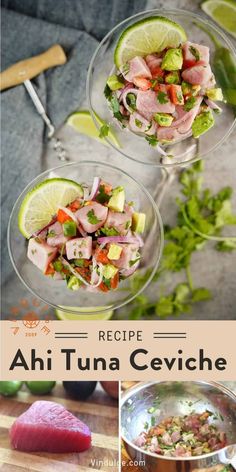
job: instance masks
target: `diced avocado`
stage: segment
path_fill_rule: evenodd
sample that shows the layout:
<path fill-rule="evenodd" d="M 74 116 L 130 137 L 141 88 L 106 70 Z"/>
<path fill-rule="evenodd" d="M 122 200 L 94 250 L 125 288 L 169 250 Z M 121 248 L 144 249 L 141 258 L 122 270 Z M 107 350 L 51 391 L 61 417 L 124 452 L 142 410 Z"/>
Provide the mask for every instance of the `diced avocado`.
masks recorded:
<path fill-rule="evenodd" d="M 112 264 L 108 264 L 104 266 L 103 273 L 103 277 L 107 279 L 109 279 L 113 278 L 118 271 L 118 268 L 112 265 Z"/>
<path fill-rule="evenodd" d="M 212 100 L 218 101 L 222 101 L 224 99 L 223 96 L 222 89 L 220 88 L 215 88 L 211 89 L 207 89 L 205 93 L 206 93 L 207 97 Z"/>
<path fill-rule="evenodd" d="M 154 116 L 155 121 L 161 126 L 166 127 L 170 126 L 174 118 L 174 117 L 169 114 L 165 113 L 156 113 Z"/>
<path fill-rule="evenodd" d="M 198 115 L 197 115 L 192 125 L 192 127 L 193 137 L 196 138 L 208 131 L 214 124 L 214 118 L 212 113 L 210 110 L 202 112 Z"/>
<path fill-rule="evenodd" d="M 167 51 L 162 61 L 161 68 L 168 71 L 175 71 L 181 69 L 183 64 L 183 60 L 182 49 L 180 48 L 172 48 L 168 50 Z"/>
<path fill-rule="evenodd" d="M 112 260 L 118 260 L 120 257 L 122 251 L 122 247 L 118 245 L 114 244 L 111 244 L 108 252 L 107 257 Z"/>
<path fill-rule="evenodd" d="M 145 213 L 140 213 L 134 212 L 132 216 L 132 230 L 135 232 L 139 233 L 143 233 L 145 228 L 146 218 L 146 217 Z"/>
<path fill-rule="evenodd" d="M 108 206 L 111 210 L 119 212 L 123 212 L 124 208 L 125 200 L 125 192 L 123 187 L 120 186 L 113 189 L 111 198 L 110 199 L 108 203 Z"/>
<path fill-rule="evenodd" d="M 114 75 L 109 76 L 107 80 L 107 84 L 112 91 L 114 91 L 124 87 L 124 83 L 119 80 L 118 76 L 114 74 Z"/>
<path fill-rule="evenodd" d="M 200 91 L 201 87 L 200 85 L 193 85 L 189 83 L 183 81 L 181 85 L 182 89 L 183 95 L 191 95 L 196 96 L 199 91 Z"/>
<path fill-rule="evenodd" d="M 78 278 L 74 276 L 70 276 L 70 277 L 67 283 L 67 287 L 72 290 L 78 290 L 81 284 Z"/>
<path fill-rule="evenodd" d="M 180 80 L 179 72 L 177 71 L 173 71 L 169 73 L 165 76 L 165 82 L 169 84 L 179 84 Z"/>

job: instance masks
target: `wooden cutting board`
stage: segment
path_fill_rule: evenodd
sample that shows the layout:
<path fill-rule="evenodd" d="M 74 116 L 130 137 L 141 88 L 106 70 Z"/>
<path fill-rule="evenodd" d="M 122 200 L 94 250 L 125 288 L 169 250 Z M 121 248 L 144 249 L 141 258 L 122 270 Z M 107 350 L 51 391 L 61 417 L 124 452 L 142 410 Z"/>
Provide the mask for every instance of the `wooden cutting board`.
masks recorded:
<path fill-rule="evenodd" d="M 91 397 L 85 402 L 76 401 L 68 397 L 62 385 L 58 384 L 49 395 L 39 397 L 31 394 L 25 387 L 15 397 L 7 398 L 0 397 L 0 472 L 24 472 L 28 471 L 45 472 L 118 472 L 118 402 L 110 398 L 102 389 L 99 384 Z M 87 424 L 90 428 L 92 432 L 92 446 L 88 451 L 78 454 L 25 453 L 13 450 L 10 445 L 9 436 L 9 430 L 16 417 L 23 413 L 34 401 L 44 399 L 54 401 L 60 403 L 72 413 Z"/>

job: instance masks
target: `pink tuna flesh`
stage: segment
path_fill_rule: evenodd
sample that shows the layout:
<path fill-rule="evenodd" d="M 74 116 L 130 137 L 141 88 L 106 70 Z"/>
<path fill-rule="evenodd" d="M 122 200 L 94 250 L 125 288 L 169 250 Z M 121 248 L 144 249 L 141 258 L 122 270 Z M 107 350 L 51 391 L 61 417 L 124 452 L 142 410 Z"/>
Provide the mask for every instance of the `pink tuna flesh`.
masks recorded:
<path fill-rule="evenodd" d="M 96 202 L 92 202 L 94 203 L 87 205 L 80 209 L 75 212 L 74 214 L 85 231 L 89 233 L 92 233 L 96 231 L 101 227 L 102 227 L 107 217 L 108 209 L 108 208 Z"/>
<path fill-rule="evenodd" d="M 107 219 L 105 225 L 106 228 L 113 228 L 122 236 L 127 234 L 131 225 L 132 221 L 132 214 L 129 212 L 121 213 L 110 210 L 109 209 Z"/>
<path fill-rule="evenodd" d="M 47 269 L 49 264 L 52 262 L 55 257 L 57 253 L 57 248 L 54 248 L 50 246 L 44 241 L 37 237 L 35 238 L 30 238 L 28 245 L 27 257 L 28 257 L 31 262 L 35 265 L 42 271 L 45 273 Z"/>
<path fill-rule="evenodd" d="M 183 53 L 184 61 L 193 61 L 197 62 L 199 61 L 203 62 L 206 64 L 210 63 L 209 62 L 209 48 L 206 46 L 201 45 L 187 41 L 183 46 Z M 196 56 L 194 56 L 193 51 L 194 53 L 196 49 Z M 197 57 L 199 53 L 199 60 Z"/>
<path fill-rule="evenodd" d="M 35 452 L 39 451 L 57 453 L 81 452 L 90 448 L 91 444 L 91 433 L 87 425 L 82 422 L 62 406 L 54 402 L 48 401 L 35 401 L 26 412 L 19 416 L 13 424 L 10 430 L 10 438 L 12 447 L 17 450 L 29 452 Z"/>
<path fill-rule="evenodd" d="M 122 252 L 120 258 L 117 260 L 112 260 L 112 264 L 117 267 L 121 269 L 128 269 L 132 268 L 132 264 L 131 261 L 135 261 L 137 259 L 139 246 L 138 244 L 122 244 Z M 128 274 L 131 275 L 131 274 L 132 273 Z"/>
<path fill-rule="evenodd" d="M 56 246 L 60 246 L 66 243 L 69 239 L 69 238 L 64 236 L 63 232 L 63 228 L 61 224 L 62 223 L 56 222 L 48 228 L 47 244 L 54 247 Z"/>
<path fill-rule="evenodd" d="M 210 65 L 200 64 L 198 64 L 194 66 L 187 69 L 182 72 L 182 78 L 187 82 L 194 85 L 203 85 L 207 83 L 210 79 L 212 75 L 212 73 Z"/>
<path fill-rule="evenodd" d="M 135 57 L 129 61 L 129 69 L 127 73 L 122 72 L 125 79 L 129 82 L 133 82 L 133 79 L 136 77 L 152 78 L 152 75 L 145 61 L 142 57 L 138 56 Z"/>
<path fill-rule="evenodd" d="M 92 254 L 92 237 L 88 236 L 89 237 L 81 238 L 75 238 L 71 240 L 66 243 L 66 253 L 68 260 L 79 258 L 86 259 L 90 259 L 90 258 Z"/>
<path fill-rule="evenodd" d="M 148 120 L 150 121 L 156 113 L 160 112 L 167 113 L 174 113 L 175 109 L 175 105 L 170 102 L 168 95 L 166 95 L 166 97 L 167 103 L 162 104 L 157 100 L 158 95 L 159 94 L 151 90 L 147 90 L 149 91 L 139 91 L 137 95 L 136 105 L 138 112 L 142 115 Z"/>

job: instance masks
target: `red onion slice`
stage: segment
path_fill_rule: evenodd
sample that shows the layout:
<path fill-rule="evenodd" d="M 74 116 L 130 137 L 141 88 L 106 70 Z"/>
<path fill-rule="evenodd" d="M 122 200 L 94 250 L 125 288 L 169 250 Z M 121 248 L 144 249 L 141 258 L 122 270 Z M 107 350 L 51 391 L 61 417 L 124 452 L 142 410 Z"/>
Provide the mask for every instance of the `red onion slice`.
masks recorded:
<path fill-rule="evenodd" d="M 42 232 L 46 230 L 53 224 L 57 221 L 57 217 L 54 217 L 50 222 L 41 229 L 32 234 L 32 237 L 36 237 L 40 235 Z"/>
<path fill-rule="evenodd" d="M 105 237 L 101 237 L 97 239 L 98 243 L 100 244 L 113 242 L 116 243 L 127 243 L 134 244 L 138 242 L 139 244 L 139 241 L 137 237 L 135 236 L 109 236 Z"/>
<path fill-rule="evenodd" d="M 99 286 L 102 280 L 103 274 L 103 265 L 101 264 L 97 265 L 99 266 L 100 273 L 98 282 L 94 285 L 86 281 L 71 265 L 66 259 L 61 256 L 60 258 L 59 258 L 65 267 L 67 267 L 70 272 L 84 284 L 88 287 L 92 287 L 95 288 Z"/>
<path fill-rule="evenodd" d="M 209 99 L 204 99 L 204 100 L 209 107 L 210 109 L 215 110 L 216 110 L 221 113 L 222 111 L 222 109 L 213 101 Z"/>
<path fill-rule="evenodd" d="M 88 197 L 88 200 L 93 200 L 96 196 L 98 192 L 99 187 L 101 179 L 99 177 L 95 177 L 92 185 L 91 191 Z"/>

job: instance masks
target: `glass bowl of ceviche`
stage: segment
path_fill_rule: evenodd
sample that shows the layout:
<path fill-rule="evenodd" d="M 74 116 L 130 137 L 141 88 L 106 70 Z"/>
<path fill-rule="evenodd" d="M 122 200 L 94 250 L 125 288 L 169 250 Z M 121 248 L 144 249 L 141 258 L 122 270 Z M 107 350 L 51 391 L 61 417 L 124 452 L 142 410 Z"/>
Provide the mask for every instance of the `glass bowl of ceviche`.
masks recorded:
<path fill-rule="evenodd" d="M 157 206 L 143 185 L 123 171 L 106 163 L 83 161 L 79 163 L 67 164 L 45 172 L 39 176 L 27 186 L 14 205 L 8 226 L 8 247 L 13 266 L 21 280 L 31 292 L 56 309 L 74 314 L 104 314 L 127 304 L 148 285 L 158 266 L 163 246 L 163 230 L 161 218 Z M 130 281 L 137 270 L 149 270 L 150 275 L 136 294 L 129 291 Z"/>
<path fill-rule="evenodd" d="M 102 40 L 91 61 L 87 81 L 87 96 L 94 121 L 102 136 L 124 156 L 143 164 L 161 167 L 171 167 L 193 162 L 210 155 L 228 138 L 235 125 L 235 114 L 236 98 L 235 93 L 236 59 L 234 47 L 223 32 L 210 22 L 190 12 L 179 10 L 152 10 L 137 14 L 119 24 Z M 109 129 L 116 135 L 117 143 L 112 142 L 109 136 Z"/>

